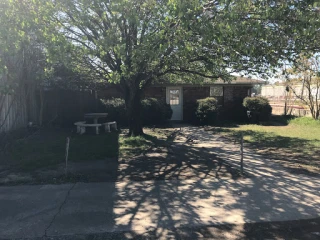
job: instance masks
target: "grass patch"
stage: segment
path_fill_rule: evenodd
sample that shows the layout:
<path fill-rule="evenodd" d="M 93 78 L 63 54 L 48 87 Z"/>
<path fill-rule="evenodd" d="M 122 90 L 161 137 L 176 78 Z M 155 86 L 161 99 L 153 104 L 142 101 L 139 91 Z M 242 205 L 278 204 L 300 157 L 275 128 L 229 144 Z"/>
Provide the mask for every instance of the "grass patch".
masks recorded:
<path fill-rule="evenodd" d="M 77 135 L 73 137 L 73 144 L 74 148 L 70 147 L 70 152 L 69 156 L 71 161 L 82 161 L 95 160 L 99 160 L 107 158 L 117 157 L 119 150 L 119 144 L 118 142 L 119 134 L 113 131 L 112 133 L 96 135 L 91 135 L 81 136 Z"/>
<path fill-rule="evenodd" d="M 0 165 L 8 165 L 17 169 L 27 171 L 31 171 L 40 168 L 54 166 L 61 163 L 64 163 L 65 159 L 66 138 L 71 136 L 69 154 L 69 161 L 77 162 L 81 161 L 100 160 L 107 158 L 116 157 L 118 156 L 118 133 L 114 133 L 97 135 L 80 135 L 72 134 L 68 131 L 58 130 L 43 130 L 31 137 L 19 140 L 9 146 L 5 154 L 1 158 Z"/>
<path fill-rule="evenodd" d="M 319 169 L 320 165 L 320 160 L 319 156 L 320 152 L 320 121 L 317 121 L 310 118 L 303 117 L 303 118 L 288 119 L 288 125 L 275 124 L 265 125 L 266 126 L 249 124 L 247 125 L 241 125 L 230 127 L 223 127 L 218 130 L 219 132 L 236 140 L 240 140 L 240 134 L 244 135 L 244 139 L 248 146 L 254 149 L 261 154 L 265 154 L 274 159 L 280 160 L 288 164 L 296 164 L 300 167 L 310 168 L 315 168 Z"/>
<path fill-rule="evenodd" d="M 171 133 L 171 131 L 158 129 L 153 130 L 149 128 L 145 128 L 144 130 L 145 134 L 144 136 L 132 137 L 127 137 L 125 133 L 120 135 L 119 140 L 120 152 L 119 156 L 122 157 L 133 157 L 141 154 L 147 151 L 153 147 L 163 144 Z"/>
<path fill-rule="evenodd" d="M 145 151 L 154 145 L 152 138 L 150 135 L 144 135 L 146 136 L 132 137 L 121 136 L 119 140 L 120 148 L 120 157 L 132 157 L 136 155 L 138 155 Z"/>
<path fill-rule="evenodd" d="M 301 118 L 296 118 L 289 120 L 289 124 L 294 125 L 304 126 L 309 127 L 319 127 L 320 129 L 320 120 L 316 120 L 312 118 L 308 117 L 299 117 Z"/>

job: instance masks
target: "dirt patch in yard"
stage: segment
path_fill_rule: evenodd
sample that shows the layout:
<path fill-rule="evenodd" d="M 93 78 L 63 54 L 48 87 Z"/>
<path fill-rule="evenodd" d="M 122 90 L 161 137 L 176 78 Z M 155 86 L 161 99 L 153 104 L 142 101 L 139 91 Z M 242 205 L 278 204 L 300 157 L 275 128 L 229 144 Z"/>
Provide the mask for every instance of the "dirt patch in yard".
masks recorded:
<path fill-rule="evenodd" d="M 119 175 L 118 180 L 144 181 L 147 180 L 171 180 L 175 179 L 179 180 L 192 179 L 221 178 L 230 178 L 234 179 L 246 177 L 247 176 L 242 176 L 238 170 L 232 167 L 218 156 L 209 152 L 206 148 L 200 148 L 196 146 L 197 142 L 191 139 L 187 136 L 177 129 L 172 129 L 167 136 L 167 139 L 163 140 L 158 139 L 153 147 L 133 158 L 119 158 Z"/>

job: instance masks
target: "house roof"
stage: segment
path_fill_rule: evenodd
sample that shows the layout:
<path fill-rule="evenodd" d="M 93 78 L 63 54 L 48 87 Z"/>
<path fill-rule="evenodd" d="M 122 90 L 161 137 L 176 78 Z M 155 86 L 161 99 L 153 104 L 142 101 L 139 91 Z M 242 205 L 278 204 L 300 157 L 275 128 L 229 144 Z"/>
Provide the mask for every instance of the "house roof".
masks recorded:
<path fill-rule="evenodd" d="M 266 82 L 267 81 L 255 79 L 244 77 L 237 76 L 236 79 L 229 82 L 221 79 L 216 80 L 213 84 L 217 84 L 228 85 L 230 84 L 235 85 L 254 85 L 265 84 Z"/>
<path fill-rule="evenodd" d="M 235 79 L 230 81 L 226 81 L 220 78 L 218 80 L 214 80 L 210 79 L 206 80 L 202 83 L 196 83 L 188 82 L 181 80 L 176 81 L 173 83 L 167 82 L 165 81 L 159 85 L 163 86 L 163 85 L 167 86 L 168 85 L 176 85 L 174 86 L 181 85 L 186 86 L 203 85 L 207 86 L 208 85 L 225 85 L 223 86 L 230 85 L 244 85 L 248 86 L 258 85 L 262 85 L 266 84 L 266 81 L 262 80 L 254 79 L 245 77 L 235 76 Z"/>

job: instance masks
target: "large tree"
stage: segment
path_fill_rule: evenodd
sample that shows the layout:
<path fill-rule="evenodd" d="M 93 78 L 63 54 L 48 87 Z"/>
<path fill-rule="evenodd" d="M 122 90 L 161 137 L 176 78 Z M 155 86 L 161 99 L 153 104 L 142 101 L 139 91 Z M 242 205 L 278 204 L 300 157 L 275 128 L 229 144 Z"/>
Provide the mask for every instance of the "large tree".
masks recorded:
<path fill-rule="evenodd" d="M 288 0 L 284 1 L 204 0 L 73 0 L 66 1 L 62 0 L 46 1 L 28 0 L 34 5 L 31 12 L 37 12 L 37 20 L 41 25 L 39 33 L 47 39 L 49 49 L 51 53 L 64 55 L 75 69 L 88 71 L 97 78 L 106 82 L 120 84 L 127 108 L 130 135 L 139 135 L 143 134 L 141 122 L 141 105 L 140 101 L 144 90 L 150 84 L 164 80 L 171 81 L 182 78 L 186 81 L 200 82 L 206 79 L 214 79 L 221 78 L 228 80 L 233 72 L 252 73 L 266 73 L 285 59 L 292 60 L 302 49 L 317 50 L 319 37 L 319 12 L 315 1 Z"/>

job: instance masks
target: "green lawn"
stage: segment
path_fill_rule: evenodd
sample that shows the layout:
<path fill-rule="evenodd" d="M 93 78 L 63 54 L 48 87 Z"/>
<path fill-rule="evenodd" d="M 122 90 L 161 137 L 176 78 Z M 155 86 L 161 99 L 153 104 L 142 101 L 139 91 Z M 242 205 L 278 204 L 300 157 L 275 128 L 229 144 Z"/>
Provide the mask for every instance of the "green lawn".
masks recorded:
<path fill-rule="evenodd" d="M 97 160 L 101 160 L 106 158 L 117 157 L 119 149 L 118 143 L 119 133 L 114 133 L 95 135 L 88 134 L 84 135 L 78 135 L 66 130 L 48 130 L 46 129 L 26 138 L 18 140 L 14 144 L 10 144 L 6 152 L 1 158 L 0 165 L 8 165 L 20 170 L 31 171 L 40 168 L 54 166 L 65 161 L 66 138 L 70 136 L 69 161 L 75 162 Z"/>
<path fill-rule="evenodd" d="M 6 153 L 0 156 L 0 167 L 5 165 L 20 171 L 31 171 L 46 167 L 53 167 L 65 162 L 66 138 L 70 136 L 69 161 L 74 162 L 79 162 L 99 160 L 103 160 L 108 158 L 127 157 L 134 157 L 155 146 L 157 141 L 166 139 L 167 135 L 161 130 L 157 130 L 145 129 L 146 136 L 140 137 L 126 137 L 125 133 L 120 134 L 116 132 L 105 134 L 104 133 L 99 135 L 91 134 L 80 135 L 73 133 L 69 130 L 49 129 L 44 129 L 31 136 L 16 141 L 7 148 Z"/>
<path fill-rule="evenodd" d="M 65 154 L 66 138 L 71 137 L 69 156 L 69 161 L 74 162 L 87 162 L 112 158 L 128 158 L 137 156 L 145 152 L 154 147 L 162 146 L 169 144 L 172 131 L 165 129 L 156 129 L 154 130 L 146 128 L 145 131 L 146 135 L 142 137 L 126 137 L 125 132 L 120 134 L 116 132 L 105 134 L 96 135 L 92 134 L 78 135 L 68 130 L 44 129 L 31 136 L 17 141 L 8 147 L 5 155 L 0 155 L 0 168 L 4 166 L 21 171 L 30 172 L 43 168 L 53 168 L 64 163 L 65 159 Z M 239 141 L 240 134 L 243 134 L 246 146 L 253 149 L 260 154 L 268 156 L 268 159 L 273 159 L 291 167 L 298 167 L 313 171 L 319 171 L 320 163 L 320 122 L 312 120 L 308 118 L 298 118 L 291 120 L 277 119 L 264 125 L 236 125 L 214 128 L 214 131 L 234 140 Z"/>
<path fill-rule="evenodd" d="M 248 146 L 258 151 L 259 153 L 267 155 L 272 158 L 280 160 L 286 165 L 295 165 L 304 168 L 309 169 L 310 167 L 318 169 L 320 166 L 320 122 L 309 118 L 300 118 L 284 121 L 278 118 L 264 125 L 252 125 L 254 124 L 230 126 L 218 128 L 217 131 L 235 140 L 239 140 L 241 133 L 244 137 L 244 139 Z"/>

